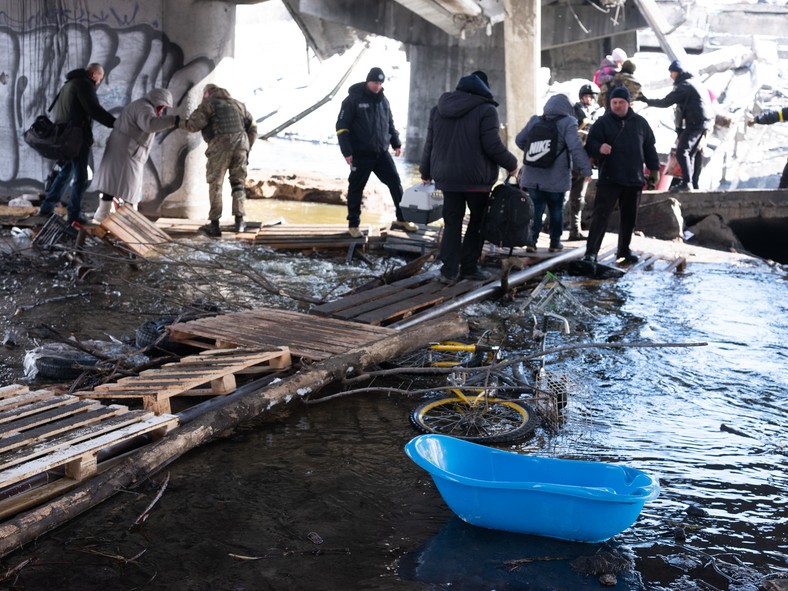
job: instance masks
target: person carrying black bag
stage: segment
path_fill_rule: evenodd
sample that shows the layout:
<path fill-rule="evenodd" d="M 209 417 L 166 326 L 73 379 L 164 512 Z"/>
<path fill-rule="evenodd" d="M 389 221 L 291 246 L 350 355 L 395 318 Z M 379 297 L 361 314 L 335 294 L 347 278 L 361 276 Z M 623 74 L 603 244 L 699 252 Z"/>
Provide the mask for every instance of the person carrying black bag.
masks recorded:
<path fill-rule="evenodd" d="M 444 93 L 430 113 L 428 132 L 420 166 L 421 179 L 427 185 L 433 178 L 436 186 L 444 194 L 443 215 L 445 225 L 440 247 L 440 257 L 442 264 L 439 281 L 450 286 L 462 278 L 481 282 L 489 277 L 478 269 L 478 263 L 484 243 L 482 231 L 487 204 L 491 188 L 498 178 L 499 168 L 503 168 L 513 177 L 518 172 L 518 160 L 501 141 L 497 108 L 485 72 L 477 71 L 461 79 L 453 92 Z M 470 214 L 470 219 L 463 237 L 462 225 L 467 204 Z"/>
<path fill-rule="evenodd" d="M 104 78 L 104 69 L 99 63 L 92 63 L 85 69 L 73 70 L 66 75 L 66 82 L 59 93 L 54 105 L 54 124 L 63 124 L 69 122 L 83 130 L 83 143 L 76 157 L 60 163 L 61 168 L 49 186 L 38 212 L 39 216 L 50 216 L 66 188 L 73 182 L 70 199 L 67 209 L 69 223 L 75 222 L 86 223 L 81 211 L 82 199 L 87 187 L 87 172 L 90 149 L 93 143 L 92 123 L 94 119 L 106 127 L 112 128 L 116 118 L 101 106 L 95 90 Z"/>

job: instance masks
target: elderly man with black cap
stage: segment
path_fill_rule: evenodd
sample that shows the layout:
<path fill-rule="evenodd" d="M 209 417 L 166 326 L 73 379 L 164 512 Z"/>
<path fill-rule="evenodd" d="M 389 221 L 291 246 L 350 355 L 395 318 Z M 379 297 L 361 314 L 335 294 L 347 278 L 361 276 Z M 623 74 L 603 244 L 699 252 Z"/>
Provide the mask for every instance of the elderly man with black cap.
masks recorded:
<path fill-rule="evenodd" d="M 610 92 L 610 109 L 592 125 L 586 143 L 586 151 L 598 162 L 598 176 L 596 194 L 584 261 L 594 263 L 602 243 L 610 215 L 618 202 L 620 212 L 620 223 L 617 252 L 617 258 L 629 263 L 637 262 L 638 257 L 631 252 L 630 245 L 637 218 L 637 211 L 644 182 L 644 163 L 650 172 L 650 184 L 654 184 L 659 174 L 660 163 L 655 144 L 655 136 L 646 119 L 634 112 L 630 107 L 630 93 L 625 87 L 617 87 Z"/>
<path fill-rule="evenodd" d="M 384 73 L 379 67 L 372 67 L 364 82 L 353 84 L 342 104 L 336 126 L 337 137 L 342 154 L 350 168 L 347 202 L 349 234 L 354 238 L 359 238 L 363 235 L 359 228 L 363 191 L 372 172 L 388 187 L 395 207 L 396 220 L 391 226 L 415 232 L 418 228 L 414 223 L 405 221 L 400 205 L 403 194 L 401 182 L 389 149 L 393 148 L 395 157 L 401 155 L 401 142 L 393 121 L 390 105 L 383 91 Z"/>
<path fill-rule="evenodd" d="M 682 175 L 681 183 L 671 188 L 671 192 L 685 192 L 697 187 L 700 168 L 695 166 L 696 155 L 708 131 L 713 128 L 715 117 L 710 95 L 707 90 L 690 72 L 685 71 L 679 60 L 673 60 L 669 66 L 670 75 L 674 82 L 674 89 L 662 99 L 648 99 L 641 95 L 638 99 L 653 107 L 663 108 L 676 105 L 676 130 L 677 134 L 676 157 L 680 166 Z"/>

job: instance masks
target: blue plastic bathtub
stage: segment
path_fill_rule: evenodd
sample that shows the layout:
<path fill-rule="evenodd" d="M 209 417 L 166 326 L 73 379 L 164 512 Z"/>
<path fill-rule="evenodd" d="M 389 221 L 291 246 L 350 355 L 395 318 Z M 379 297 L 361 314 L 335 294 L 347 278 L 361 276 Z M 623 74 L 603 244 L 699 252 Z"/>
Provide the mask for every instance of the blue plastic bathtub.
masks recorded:
<path fill-rule="evenodd" d="M 447 436 L 430 434 L 416 437 L 405 446 L 405 452 L 415 463 L 430 473 L 445 502 L 464 521 L 481 527 L 583 542 L 601 542 L 625 530 L 635 522 L 646 502 L 657 498 L 660 484 L 643 472 L 629 467 L 599 462 L 580 461 L 528 456 L 495 449 Z"/>

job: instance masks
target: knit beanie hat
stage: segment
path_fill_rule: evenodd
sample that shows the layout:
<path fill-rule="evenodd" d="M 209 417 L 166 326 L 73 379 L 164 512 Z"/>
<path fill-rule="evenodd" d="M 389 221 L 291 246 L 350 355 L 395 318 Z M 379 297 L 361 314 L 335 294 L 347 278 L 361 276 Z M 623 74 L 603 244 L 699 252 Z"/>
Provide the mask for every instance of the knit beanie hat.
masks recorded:
<path fill-rule="evenodd" d="M 471 76 L 472 75 L 474 75 L 481 79 L 484 84 L 489 88 L 489 83 L 487 75 L 484 71 L 479 70 L 472 72 Z"/>
<path fill-rule="evenodd" d="M 680 73 L 683 72 L 683 68 L 681 62 L 678 60 L 673 60 L 669 66 L 668 70 L 672 72 L 676 72 Z"/>
<path fill-rule="evenodd" d="M 628 103 L 632 100 L 629 92 L 627 88 L 623 86 L 615 87 L 610 94 L 610 99 L 618 98 L 625 99 Z"/>
<path fill-rule="evenodd" d="M 366 78 L 366 82 L 382 82 L 385 80 L 385 76 L 381 68 L 377 67 L 373 67 L 369 72 Z"/>
<path fill-rule="evenodd" d="M 612 61 L 617 62 L 622 62 L 627 61 L 628 57 L 626 53 L 623 49 L 619 48 L 615 48 L 611 53 Z"/>

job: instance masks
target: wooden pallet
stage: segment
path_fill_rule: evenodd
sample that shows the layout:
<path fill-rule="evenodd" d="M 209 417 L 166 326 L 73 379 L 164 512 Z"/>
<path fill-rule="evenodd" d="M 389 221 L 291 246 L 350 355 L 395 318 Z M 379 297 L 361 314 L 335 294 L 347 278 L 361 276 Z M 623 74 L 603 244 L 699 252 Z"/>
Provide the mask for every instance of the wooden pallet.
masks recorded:
<path fill-rule="evenodd" d="M 437 272 L 418 275 L 366 291 L 347 296 L 312 309 L 311 313 L 378 326 L 386 326 L 474 290 L 481 286 L 484 282 L 463 280 L 450 287 L 437 281 Z"/>
<path fill-rule="evenodd" d="M 177 395 L 194 396 L 207 396 L 226 395 L 236 389 L 236 375 L 284 370 L 291 366 L 290 351 L 285 347 L 272 350 L 229 349 L 206 351 L 199 354 L 183 358 L 178 362 L 167 364 L 160 368 L 147 370 L 138 375 L 124 378 L 115 383 L 98 385 L 93 391 L 76 394 L 92 398 L 142 398 L 144 410 L 152 411 L 157 415 L 171 413 L 170 398 Z"/>
<path fill-rule="evenodd" d="M 85 226 L 86 230 L 93 235 L 107 240 L 113 239 L 123 243 L 132 253 L 145 257 L 157 251 L 157 247 L 170 241 L 170 237 L 162 230 L 131 206 L 125 206 L 118 209 L 101 222 L 100 226 Z"/>
<path fill-rule="evenodd" d="M 310 225 L 281 224 L 259 228 L 254 239 L 254 243 L 276 249 L 316 250 L 323 249 L 348 249 L 352 244 L 375 245 L 382 245 L 388 230 L 384 227 L 370 226 L 361 226 L 360 229 L 364 235 L 360 238 L 353 238 L 349 236 L 347 226 L 341 225 L 318 224 Z"/>
<path fill-rule="evenodd" d="M 170 340 L 204 348 L 249 347 L 264 346 L 287 346 L 293 356 L 313 361 L 317 361 L 355 349 L 392 336 L 398 332 L 392 329 L 359 325 L 360 324 L 289 311 L 267 308 L 259 308 L 254 310 L 199 319 L 167 326 Z"/>
<path fill-rule="evenodd" d="M 206 220 L 198 220 L 178 218 L 158 218 L 155 223 L 156 227 L 170 236 L 179 236 L 201 234 L 201 227 L 207 223 Z M 233 227 L 233 222 L 229 222 L 220 227 L 223 233 L 220 239 L 225 239 L 250 241 L 254 241 L 257 232 L 260 226 L 260 222 L 255 222 L 247 221 L 247 227 L 245 232 L 239 233 L 232 231 Z"/>
<path fill-rule="evenodd" d="M 151 433 L 158 438 L 178 424 L 177 417 L 170 415 L 154 416 L 152 412 L 130 410 L 122 405 L 103 406 L 96 400 L 79 398 L 73 395 L 60 395 L 46 389 L 31 391 L 25 386 L 13 385 L 0 388 L 0 519 L 41 503 L 68 490 L 96 473 L 100 468 L 99 453 L 117 444 L 129 441 L 140 435 Z"/>

